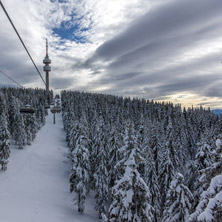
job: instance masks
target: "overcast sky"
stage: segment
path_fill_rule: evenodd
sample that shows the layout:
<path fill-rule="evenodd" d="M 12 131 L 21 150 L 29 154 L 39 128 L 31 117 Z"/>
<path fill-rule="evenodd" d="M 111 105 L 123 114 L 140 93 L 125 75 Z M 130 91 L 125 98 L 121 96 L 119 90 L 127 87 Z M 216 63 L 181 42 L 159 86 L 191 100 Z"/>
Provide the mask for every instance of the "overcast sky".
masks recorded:
<path fill-rule="evenodd" d="M 142 98 L 180 103 L 184 106 L 201 105 L 214 108 L 222 106 L 222 0 L 216 0 L 19 0 L 2 0 L 3 3 L 42 74 L 45 76 L 42 70 L 45 53 L 45 38 L 49 38 L 49 55 L 52 60 L 52 72 L 50 72 L 50 87 L 57 92 L 64 89 L 78 90 Z M 0 70 L 11 76 L 21 84 L 27 87 L 45 87 L 13 30 L 2 9 L 0 7 Z M 5 77 L 0 74 L 0 84 L 13 84 Z"/>

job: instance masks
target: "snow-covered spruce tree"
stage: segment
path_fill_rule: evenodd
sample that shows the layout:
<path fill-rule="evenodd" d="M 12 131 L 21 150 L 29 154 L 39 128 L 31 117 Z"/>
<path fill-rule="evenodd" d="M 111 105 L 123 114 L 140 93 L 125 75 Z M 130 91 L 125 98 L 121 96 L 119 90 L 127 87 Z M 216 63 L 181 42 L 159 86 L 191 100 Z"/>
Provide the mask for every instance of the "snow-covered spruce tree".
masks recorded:
<path fill-rule="evenodd" d="M 34 140 L 38 131 L 38 124 L 36 120 L 36 116 L 35 113 L 31 115 L 30 122 L 30 126 L 31 130 L 32 142 Z"/>
<path fill-rule="evenodd" d="M 90 169 L 89 160 L 88 141 L 87 137 L 83 134 L 81 134 L 77 140 L 75 149 L 73 150 L 72 155 L 72 166 L 70 178 L 70 192 L 76 191 L 75 192 L 77 193 L 77 197 L 78 211 L 82 213 L 84 210 L 84 206 L 86 195 L 86 194 L 89 190 L 88 191 L 89 183 L 89 175 Z"/>
<path fill-rule="evenodd" d="M 124 175 L 121 179 L 117 181 L 115 186 L 113 187 L 113 191 L 112 193 L 113 197 L 113 201 L 109 209 L 108 222 L 154 222 L 153 212 L 153 208 L 150 204 L 151 200 L 151 197 L 149 189 L 140 175 L 136 168 L 136 159 L 138 158 L 136 154 L 135 149 L 132 149 L 129 157 L 124 164 L 125 166 L 125 171 Z"/>
<path fill-rule="evenodd" d="M 190 222 L 221 222 L 222 218 L 222 136 L 221 137 L 220 135 L 216 141 L 215 152 L 213 152 L 214 158 L 214 163 L 213 163 L 208 167 L 200 171 L 201 175 L 202 174 L 199 180 L 204 190 L 201 194 L 199 203 L 198 204 L 195 210 L 190 216 Z"/>
<path fill-rule="evenodd" d="M 211 149 L 210 145 L 209 145 L 205 142 L 201 142 L 197 144 L 197 149 L 198 147 L 197 153 L 195 157 L 195 162 L 197 169 L 197 170 L 201 170 L 208 167 L 209 166 L 213 163 L 212 155 L 211 153 Z"/>
<path fill-rule="evenodd" d="M 92 133 L 91 131 L 92 142 L 90 151 L 90 159 L 91 173 L 90 171 L 91 176 L 94 176 L 95 173 L 98 165 L 100 165 L 100 157 L 99 155 L 101 146 L 103 149 L 102 141 L 104 141 L 106 129 L 105 128 L 105 124 L 102 116 L 101 113 L 100 113 L 97 120 L 98 120 L 97 126 L 96 124 L 94 127 L 94 129 Z M 91 183 L 91 188 L 94 189 L 95 189 L 95 182 L 94 178 L 91 178 L 92 182 Z"/>
<path fill-rule="evenodd" d="M 145 151 L 146 156 L 145 163 L 144 181 L 145 181 L 150 191 L 151 195 L 151 200 L 150 204 L 153 206 L 154 210 L 154 222 L 156 222 L 160 221 L 160 208 L 161 210 L 160 203 L 161 200 L 160 195 L 160 188 L 159 186 L 157 172 L 156 167 L 153 156 L 153 151 L 148 145 Z"/>
<path fill-rule="evenodd" d="M 161 212 L 163 212 L 163 208 L 165 204 L 167 191 L 168 191 L 171 182 L 175 176 L 176 172 L 176 170 L 171 159 L 170 151 L 166 145 L 165 145 L 166 143 L 163 139 L 163 144 L 160 144 L 160 150 L 159 154 L 160 162 L 158 171 L 158 180 L 160 185 L 161 207 Z"/>
<path fill-rule="evenodd" d="M 182 174 L 178 173 L 177 172 L 176 177 L 173 181 L 172 181 L 169 189 L 167 193 L 166 200 L 165 209 L 163 213 L 163 217 L 162 221 L 167 222 L 188 222 L 189 220 L 189 216 L 192 208 L 193 200 L 193 196 L 188 187 L 184 185 L 184 178 Z"/>
<path fill-rule="evenodd" d="M 205 138 L 204 140 L 203 138 L 203 142 L 197 143 L 198 151 L 197 149 L 197 154 L 195 155 L 195 159 L 194 161 L 195 165 L 195 169 L 194 169 L 197 175 L 195 183 L 195 191 L 194 193 L 195 201 L 198 202 L 201 194 L 204 190 L 205 189 L 199 179 L 201 176 L 200 174 L 201 170 L 202 170 L 210 166 L 213 162 L 213 154 L 212 154 L 210 145 L 208 145 L 205 141 L 204 143 Z"/>
<path fill-rule="evenodd" d="M 109 176 L 107 168 L 108 166 L 108 160 L 107 155 L 108 157 L 107 142 L 107 138 L 103 137 L 101 142 L 100 144 L 98 158 L 99 162 L 97 165 L 96 170 L 94 174 L 95 188 L 96 195 L 95 196 L 96 200 L 95 209 L 98 211 L 100 220 L 103 216 L 103 215 L 107 215 L 107 204 L 108 206 L 110 196 L 109 195 Z"/>
<path fill-rule="evenodd" d="M 8 159 L 10 155 L 9 138 L 9 133 L 7 127 L 7 123 L 6 118 L 4 112 L 0 114 L 0 162 L 2 171 L 7 169 Z"/>
<path fill-rule="evenodd" d="M 5 117 L 8 111 L 7 110 L 7 106 L 5 98 L 5 96 L 1 91 L 0 94 L 0 114 L 4 113 L 5 115 Z"/>
<path fill-rule="evenodd" d="M 25 130 L 24 120 L 23 119 L 23 115 L 18 112 L 18 113 L 15 114 L 15 121 L 14 128 L 15 126 L 13 137 L 14 141 L 15 139 L 15 144 L 17 145 L 19 149 L 22 149 L 27 143 L 27 138 Z"/>
<path fill-rule="evenodd" d="M 38 127 L 35 117 L 35 114 L 31 114 L 27 113 L 28 114 L 24 114 L 24 119 L 25 129 L 27 137 L 26 136 L 27 140 L 27 145 L 31 145 L 31 143 L 34 139 L 36 135 Z"/>
<path fill-rule="evenodd" d="M 146 148 L 148 147 L 152 150 L 154 165 L 155 163 L 155 168 L 158 176 L 158 172 L 160 161 L 160 155 L 159 155 L 161 151 L 160 148 L 159 141 L 161 141 L 163 132 L 160 132 L 159 127 L 158 128 L 159 123 L 157 122 L 156 122 L 152 125 L 151 123 L 150 130 L 150 136 L 149 134 L 145 135 L 148 137 L 148 146 L 146 146 Z"/>
<path fill-rule="evenodd" d="M 67 144 L 70 149 L 70 153 L 74 149 L 76 141 L 79 135 L 79 121 L 75 121 L 74 118 L 74 114 L 71 112 L 67 112 L 69 113 L 64 114 L 63 119 L 64 124 L 64 128 L 66 132 L 66 138 Z"/>
<path fill-rule="evenodd" d="M 166 132 L 166 144 L 165 142 L 166 149 L 170 150 L 169 151 L 169 154 L 172 162 L 175 169 L 178 169 L 179 167 L 179 161 L 178 154 L 179 144 L 178 142 L 176 133 L 172 122 L 172 118 L 169 116 L 168 120 L 168 124 Z"/>
<path fill-rule="evenodd" d="M 145 127 L 145 119 L 143 115 L 141 115 L 140 118 L 139 123 L 136 130 L 135 129 L 136 138 L 136 142 L 138 149 L 142 154 L 143 152 L 143 157 L 148 155 L 147 154 L 146 152 L 148 147 L 148 129 L 149 128 Z M 139 162 L 137 168 L 140 173 L 142 176 L 143 178 L 145 171 L 145 158 L 144 161 Z"/>
<path fill-rule="evenodd" d="M 31 145 L 32 137 L 31 129 L 30 120 L 30 116 L 33 114 L 29 114 L 29 113 L 27 114 L 23 114 L 24 122 L 26 137 L 26 143 L 27 145 Z"/>
<path fill-rule="evenodd" d="M 19 110 L 19 104 L 18 99 L 11 95 L 9 97 L 8 103 L 9 101 L 8 108 L 8 121 L 9 119 L 8 123 L 9 127 L 10 135 L 13 135 L 14 134 L 15 126 L 16 122 L 15 124 L 15 116 L 17 112 L 18 114 Z"/>
<path fill-rule="evenodd" d="M 45 110 L 44 106 L 39 106 L 41 107 L 38 107 L 36 114 L 37 121 L 38 131 L 45 123 Z"/>
<path fill-rule="evenodd" d="M 122 145 L 122 140 L 121 135 L 117 129 L 113 126 L 110 132 L 108 140 L 108 149 L 109 155 L 108 153 L 109 158 L 108 162 L 109 180 L 109 186 L 112 188 L 114 186 L 115 182 L 117 179 L 117 170 L 115 167 L 119 160 L 118 151 Z"/>
<path fill-rule="evenodd" d="M 196 160 L 188 160 L 185 165 L 183 172 L 184 172 L 184 178 L 185 178 L 184 180 L 186 181 L 186 185 L 188 186 L 190 190 L 194 195 L 195 202 L 196 200 L 197 202 L 199 198 L 196 197 L 194 191 L 196 191 L 197 187 L 198 174 L 197 167 L 195 161 Z"/>
<path fill-rule="evenodd" d="M 69 131 L 68 129 L 66 136 L 67 134 L 66 138 L 67 144 L 68 145 L 70 154 L 72 153 L 72 152 L 75 148 L 76 142 L 80 135 L 81 130 L 80 127 L 80 123 L 78 121 L 74 121 L 73 123 L 72 121 L 72 126 L 70 126 Z"/>
<path fill-rule="evenodd" d="M 135 134 L 134 127 L 132 123 L 128 120 L 127 121 L 125 124 L 125 132 L 123 138 L 123 145 L 118 151 L 118 157 L 119 161 L 116 163 L 115 168 L 117 175 L 116 174 L 117 179 L 121 179 L 124 174 L 125 170 L 125 163 L 128 159 L 133 149 L 135 150 L 136 156 L 135 158 L 140 158 L 139 159 L 140 161 L 137 159 L 136 160 L 137 163 L 142 163 L 144 160 L 141 154 L 141 152 L 138 148 L 137 141 Z"/>

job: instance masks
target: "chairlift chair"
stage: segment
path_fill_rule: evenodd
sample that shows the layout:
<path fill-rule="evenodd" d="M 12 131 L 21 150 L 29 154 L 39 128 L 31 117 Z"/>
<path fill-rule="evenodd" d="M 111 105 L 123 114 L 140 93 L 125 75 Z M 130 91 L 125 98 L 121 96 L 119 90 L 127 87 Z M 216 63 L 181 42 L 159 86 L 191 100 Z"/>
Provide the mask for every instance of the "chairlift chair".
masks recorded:
<path fill-rule="evenodd" d="M 58 113 L 62 112 L 61 111 L 61 108 L 60 107 L 56 107 L 57 114 Z"/>
<path fill-rule="evenodd" d="M 52 113 L 56 113 L 56 111 L 55 107 L 52 107 L 51 110 Z"/>
<path fill-rule="evenodd" d="M 35 110 L 31 105 L 27 104 L 26 105 L 20 108 L 20 113 L 32 113 L 30 114 L 35 113 Z"/>
<path fill-rule="evenodd" d="M 52 113 L 60 113 L 61 112 L 61 108 L 59 107 L 52 107 L 51 110 Z"/>
<path fill-rule="evenodd" d="M 45 109 L 49 109 L 50 107 L 50 105 L 46 103 L 45 106 L 44 104 Z"/>

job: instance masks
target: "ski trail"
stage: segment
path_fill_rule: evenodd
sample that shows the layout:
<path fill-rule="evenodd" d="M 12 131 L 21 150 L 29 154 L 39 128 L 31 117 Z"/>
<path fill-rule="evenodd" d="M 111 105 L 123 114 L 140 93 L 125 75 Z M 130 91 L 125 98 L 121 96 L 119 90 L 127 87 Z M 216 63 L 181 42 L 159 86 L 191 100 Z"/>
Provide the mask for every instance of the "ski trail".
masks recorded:
<path fill-rule="evenodd" d="M 77 213 L 77 206 L 75 206 L 73 201 L 74 195 L 69 193 L 69 182 L 70 164 L 67 158 L 67 149 L 65 141 L 65 133 L 63 129 L 61 114 L 56 114 L 56 125 L 53 124 L 53 117 L 50 112 L 46 119 L 46 123 L 38 133 L 31 146 L 27 146 L 22 151 L 14 147 L 11 147 L 11 156 L 9 160 L 8 169 L 4 172 L 0 172 L 0 222 L 56 222 L 91 222 L 100 221 L 97 214 L 93 208 L 93 198 L 89 196 L 86 203 L 85 213 L 81 214 Z"/>

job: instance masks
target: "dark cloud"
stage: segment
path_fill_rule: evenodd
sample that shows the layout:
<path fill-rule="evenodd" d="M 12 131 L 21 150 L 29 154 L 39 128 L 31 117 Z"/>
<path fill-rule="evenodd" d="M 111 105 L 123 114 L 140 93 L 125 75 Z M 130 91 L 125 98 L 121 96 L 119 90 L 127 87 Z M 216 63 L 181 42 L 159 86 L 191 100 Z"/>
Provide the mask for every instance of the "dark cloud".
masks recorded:
<path fill-rule="evenodd" d="M 208 93 L 209 89 L 212 89 L 212 85 L 216 86 L 215 85 L 215 76 L 213 75 L 210 75 L 206 76 L 194 76 L 196 77 L 183 78 L 175 80 L 174 82 L 169 84 L 165 84 L 161 86 L 158 86 L 158 90 L 159 90 L 161 94 L 174 94 L 178 92 L 184 92 L 201 93 L 202 95 L 211 96 L 213 96 Z M 208 85 L 206 87 L 206 83 L 207 81 Z M 220 83 L 221 84 L 222 80 Z"/>
<path fill-rule="evenodd" d="M 72 79 L 68 77 L 58 78 L 53 77 L 50 79 L 50 83 L 51 87 L 55 89 L 56 90 L 63 90 L 71 87 L 72 85 L 73 87 L 73 79 Z"/>
<path fill-rule="evenodd" d="M 170 67 L 164 68 L 161 70 L 157 69 L 157 70 L 151 68 L 143 72 L 115 73 L 111 75 L 105 75 L 100 81 L 101 84 L 113 84 L 115 89 L 113 90 L 122 89 L 126 86 L 137 87 L 147 87 L 145 86 L 153 87 L 156 85 L 160 86 L 168 85 L 181 84 L 181 89 L 184 89 L 183 84 L 186 85 L 186 82 L 191 82 L 192 87 L 188 86 L 190 90 L 197 91 L 198 85 L 198 80 L 200 84 L 202 81 L 204 85 L 208 85 L 213 81 L 218 81 L 220 78 L 220 73 L 216 73 L 212 71 L 210 73 L 208 69 L 212 67 L 212 68 L 219 64 L 219 59 L 220 53 L 216 53 L 210 56 L 208 55 L 199 59 L 194 59 L 186 63 L 181 63 L 174 65 Z M 206 71 L 203 72 L 199 71 L 202 69 Z M 193 81 L 197 85 L 193 85 Z M 156 64 L 158 68 L 158 63 L 156 63 Z M 191 79 L 188 81 L 189 77 Z"/>
<path fill-rule="evenodd" d="M 203 89 L 204 89 L 204 95 L 210 97 L 217 97 L 221 98 L 222 96 L 222 90 L 221 86 L 222 84 L 222 80 L 218 81 L 213 83 L 214 84 L 210 84 L 207 86 L 205 85 Z"/>
<path fill-rule="evenodd" d="M 117 70 L 119 71 L 124 70 L 131 68 L 138 69 L 145 68 L 148 70 L 167 63 L 169 64 L 174 61 L 176 61 L 181 54 L 187 52 L 196 46 L 200 45 L 203 40 L 203 36 L 205 37 L 204 41 L 212 38 L 212 35 L 218 36 L 218 34 L 220 31 L 220 22 L 215 25 L 216 26 L 212 31 L 212 27 L 209 27 L 209 30 L 205 28 L 203 30 L 199 30 L 194 33 L 181 36 L 180 38 L 176 37 L 157 40 L 133 51 L 129 53 L 123 55 L 119 57 L 107 67 L 110 72 Z"/>
<path fill-rule="evenodd" d="M 207 0 L 187 0 L 179 1 L 175 0 L 163 6 L 155 8 L 131 24 L 128 28 L 118 35 L 103 44 L 95 51 L 94 55 L 85 62 L 82 67 L 86 67 L 94 71 L 94 68 L 103 70 L 99 83 L 102 85 L 111 85 L 111 89 L 103 91 L 121 94 L 127 93 L 141 96 L 142 95 L 154 98 L 165 98 L 175 93 L 188 92 L 211 97 L 222 96 L 218 81 L 220 73 L 214 67 L 218 67 L 221 55 L 215 51 L 207 52 L 205 46 L 215 41 L 221 36 L 222 4 L 220 0 L 211 1 Z"/>
<path fill-rule="evenodd" d="M 212 107 L 216 107 L 221 106 L 221 102 L 219 101 L 215 102 L 203 102 L 196 105 L 201 106 Z"/>
<path fill-rule="evenodd" d="M 133 51 L 146 45 L 157 41 L 161 39 L 170 38 L 182 35 L 187 35 L 187 34 L 205 26 L 206 25 L 213 22 L 215 20 L 219 20 L 221 17 L 222 2 L 219 0 L 214 0 L 212 5 L 212 1 L 206 0 L 200 0 L 192 1 L 194 0 L 179 1 L 175 0 L 168 4 L 149 12 L 144 16 L 133 23 L 132 25 L 119 35 L 101 45 L 97 50 L 94 56 L 96 58 L 102 58 L 107 60 L 114 59 L 125 54 Z"/>
<path fill-rule="evenodd" d="M 17 38 L 15 37 L 17 37 L 13 32 L 13 38 L 10 36 L 6 36 L 2 33 L 0 32 L 0 69 L 1 70 L 21 84 L 27 84 L 31 82 L 31 83 L 38 82 L 39 78 L 39 75 L 36 70 L 28 56 L 23 47 Z M 38 63 L 36 63 L 41 73 L 43 73 L 42 70 L 42 66 L 38 66 Z M 39 88 L 39 86 L 43 87 L 45 85 L 41 84 L 43 85 L 38 85 Z M 36 58 L 33 58 L 35 62 L 36 62 Z M 11 83 L 9 79 L 8 84 L 10 84 Z"/>

